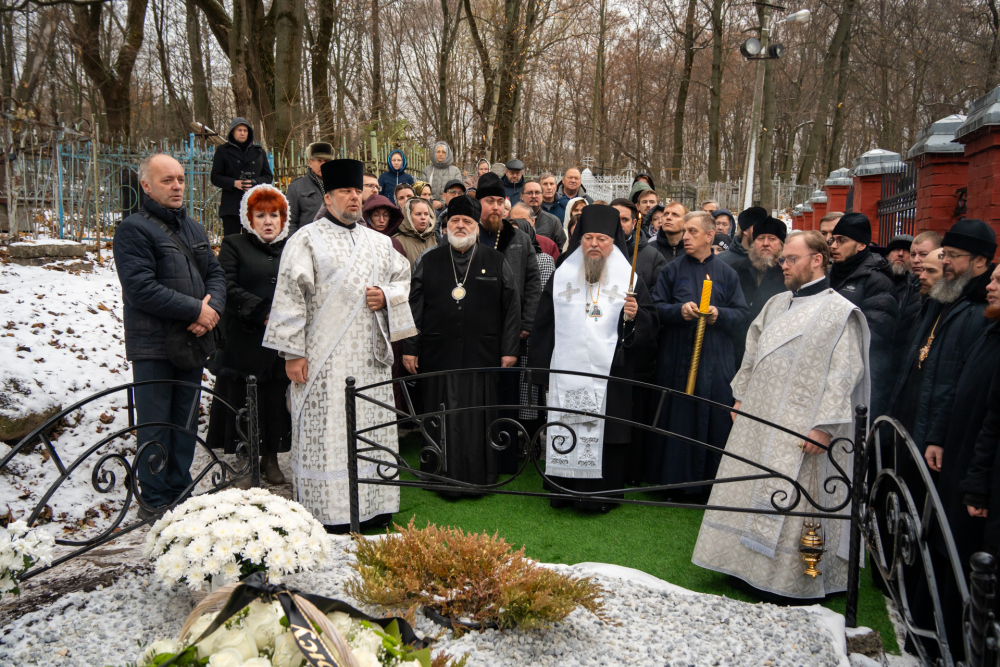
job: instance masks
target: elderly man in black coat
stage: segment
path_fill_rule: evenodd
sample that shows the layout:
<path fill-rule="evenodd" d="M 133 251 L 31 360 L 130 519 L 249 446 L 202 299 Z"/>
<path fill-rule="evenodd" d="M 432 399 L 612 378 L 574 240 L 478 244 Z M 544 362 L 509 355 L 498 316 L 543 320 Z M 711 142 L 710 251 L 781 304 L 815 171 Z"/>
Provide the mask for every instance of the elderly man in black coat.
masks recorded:
<path fill-rule="evenodd" d="M 777 261 L 782 253 L 787 233 L 787 225 L 765 213 L 765 216 L 755 221 L 745 233 L 751 235 L 752 242 L 747 250 L 747 256 L 731 265 L 739 277 L 740 284 L 749 312 L 741 328 L 734 336 L 735 363 L 738 370 L 741 366 L 744 354 L 747 333 L 751 324 L 759 315 L 767 301 L 777 294 L 786 291 L 783 272 Z"/>
<path fill-rule="evenodd" d="M 995 234 L 988 224 L 979 220 L 961 220 L 953 225 L 943 240 L 943 276 L 930 291 L 930 301 L 921 321 L 917 326 L 893 392 L 888 414 L 898 419 L 910 434 L 919 451 L 924 452 L 928 445 L 944 446 L 959 377 L 972 345 L 989 322 L 983 316 L 986 306 L 986 290 L 993 268 L 992 259 L 998 249 Z"/>
<path fill-rule="evenodd" d="M 210 337 L 226 304 L 226 279 L 202 226 L 187 216 L 184 207 L 184 170 L 178 161 L 168 155 L 158 154 L 145 158 L 139 165 L 139 176 L 144 192 L 142 208 L 119 223 L 114 236 L 114 258 L 123 293 L 126 358 L 132 363 L 134 382 L 165 380 L 200 384 L 205 360 L 214 347 Z M 190 470 L 195 448 L 194 438 L 184 431 L 164 426 L 139 428 L 139 446 L 150 440 L 163 444 L 167 457 L 159 473 L 151 473 L 148 458 L 155 450 L 150 447 L 136 465 L 139 480 L 140 518 L 151 518 L 156 508 L 173 504 L 192 483 Z M 197 430 L 198 388 L 165 383 L 139 386 L 134 391 L 138 424 L 164 422 L 188 430 Z M 177 352 L 198 347 L 204 354 L 199 360 Z"/>
<path fill-rule="evenodd" d="M 417 259 L 411 279 L 410 305 L 419 335 L 402 340 L 403 364 L 412 374 L 479 368 L 512 367 L 517 361 L 521 329 L 520 302 L 514 276 L 502 253 L 478 242 L 481 206 L 467 194 L 452 199 L 448 206 L 447 241 L 425 252 Z M 497 482 L 498 454 L 487 441 L 487 429 L 496 418 L 496 410 L 478 409 L 445 416 L 446 433 L 425 421 L 425 427 L 434 439 L 445 446 L 444 460 L 432 457 L 421 464 L 424 469 L 458 481 L 482 485 Z M 423 412 L 470 407 L 485 408 L 498 404 L 496 373 L 452 373 L 424 379 L 422 388 Z"/>
<path fill-rule="evenodd" d="M 872 379 L 871 414 L 873 418 L 884 413 L 892 374 L 892 348 L 898 308 L 888 262 L 882 257 L 872 253 L 869 247 L 872 237 L 870 222 L 863 213 L 849 213 L 841 217 L 834 228 L 830 241 L 832 263 L 830 275 L 831 287 L 858 307 L 866 317 L 871 335 L 869 356 Z"/>

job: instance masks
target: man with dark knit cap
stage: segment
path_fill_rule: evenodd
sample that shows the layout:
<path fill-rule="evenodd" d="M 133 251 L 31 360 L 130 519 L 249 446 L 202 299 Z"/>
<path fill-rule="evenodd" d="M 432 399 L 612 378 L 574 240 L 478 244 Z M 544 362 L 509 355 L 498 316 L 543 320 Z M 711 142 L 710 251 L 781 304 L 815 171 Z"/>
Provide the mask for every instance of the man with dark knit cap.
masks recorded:
<path fill-rule="evenodd" d="M 952 411 L 957 381 L 972 344 L 989 322 L 983 315 L 987 305 L 986 290 L 994 266 L 992 262 L 997 250 L 996 236 L 988 224 L 980 220 L 964 219 L 954 224 L 943 238 L 942 278 L 936 282 L 930 292 L 931 300 L 916 328 L 898 380 L 894 388 L 889 414 L 898 419 L 910 434 L 919 450 L 923 452 L 931 445 L 943 447 Z"/>
<path fill-rule="evenodd" d="M 322 164 L 335 159 L 333 145 L 325 142 L 315 142 L 307 146 L 306 155 L 308 169 L 306 174 L 292 181 L 289 185 L 285 194 L 289 205 L 287 225 L 289 237 L 300 228 L 312 222 L 320 210 L 324 208 L 324 190 L 321 171 Z"/>
<path fill-rule="evenodd" d="M 895 324 L 892 367 L 897 369 L 905 355 L 913 328 L 919 317 L 921 309 L 920 287 L 918 279 L 911 270 L 911 248 L 915 237 L 908 234 L 898 234 L 891 239 L 883 253 L 889 263 L 893 285 L 893 293 L 898 303 L 898 312 Z"/>
<path fill-rule="evenodd" d="M 870 415 L 874 418 L 884 413 L 888 390 L 892 380 L 892 347 L 898 309 L 898 305 L 894 295 L 891 269 L 883 257 L 873 254 L 869 248 L 872 238 L 870 222 L 864 214 L 853 212 L 843 215 L 833 229 L 830 239 L 832 264 L 830 272 L 830 286 L 860 309 L 866 318 L 871 336 L 869 355 L 872 380 Z"/>
<path fill-rule="evenodd" d="M 394 404 L 390 372 L 394 360 L 391 343 L 416 334 L 409 303 L 410 262 L 394 249 L 390 238 L 362 224 L 363 164 L 358 160 L 337 159 L 321 165 L 325 205 L 320 216 L 289 239 L 282 254 L 272 305 L 262 345 L 279 351 L 285 359 L 285 370 L 289 377 L 292 424 L 291 468 L 294 499 L 302 504 L 331 531 L 345 531 L 350 520 L 345 404 L 345 378 L 354 377 L 360 386 L 385 382 L 369 394 L 383 405 Z M 360 516 L 363 523 L 369 520 L 384 525 L 399 506 L 398 488 L 378 487 L 361 494 Z M 358 410 L 358 428 L 393 421 L 394 415 L 385 408 L 371 404 Z M 374 440 L 391 449 L 397 449 L 397 428 L 393 425 L 370 432 Z M 362 467 L 361 476 L 375 476 L 375 465 Z"/>
<path fill-rule="evenodd" d="M 747 331 L 770 298 L 786 290 L 782 268 L 778 264 L 778 259 L 782 254 L 788 227 L 781 221 L 768 215 L 765 219 L 753 225 L 748 233 L 753 240 L 748 250 L 748 256 L 733 266 L 737 273 L 744 298 L 749 309 L 749 313 L 740 329 L 734 337 L 735 358 L 736 368 L 740 368 L 743 358 Z"/>
<path fill-rule="evenodd" d="M 748 252 L 753 240 L 751 230 L 757 222 L 765 220 L 769 217 L 767 211 L 761 207 L 751 207 L 741 212 L 738 217 L 735 243 L 731 244 L 729 250 L 718 255 L 718 259 L 727 265 L 732 266 L 748 257 Z"/>
<path fill-rule="evenodd" d="M 531 332 L 542 287 L 536 252 L 531 236 L 508 219 L 504 220 L 504 203 L 506 192 L 500 177 L 491 172 L 480 176 L 475 196 L 481 206 L 479 242 L 500 252 L 504 257 L 512 272 L 520 300 L 521 325 L 520 336 L 522 343 L 519 355 L 527 352 L 527 339 Z M 512 405 L 519 404 L 520 400 L 517 376 L 512 373 L 503 373 L 499 379 L 499 400 L 501 404 Z M 512 446 L 500 452 L 500 473 L 512 473 L 516 471 L 516 448 Z M 510 429 L 509 432 L 517 443 L 517 429 Z M 508 416 L 505 411 L 501 411 L 501 416 Z M 512 416 L 516 418 L 516 411 Z"/>
<path fill-rule="evenodd" d="M 520 342 L 521 320 L 520 305 L 514 277 L 502 254 L 478 242 L 481 205 L 472 197 L 461 195 L 451 199 L 448 206 L 446 242 L 423 252 L 414 268 L 408 300 L 419 334 L 402 341 L 403 364 L 411 374 L 476 368 L 511 367 L 516 363 Z M 496 418 L 496 410 L 474 410 L 447 416 L 445 435 L 432 425 L 428 430 L 430 437 L 446 449 L 445 456 L 422 461 L 422 469 L 456 480 L 478 484 L 496 483 L 498 471 L 497 451 L 486 441 L 486 429 Z M 421 392 L 424 413 L 438 410 L 442 403 L 447 410 L 497 405 L 497 373 L 455 373 L 428 378 L 422 381 Z"/>

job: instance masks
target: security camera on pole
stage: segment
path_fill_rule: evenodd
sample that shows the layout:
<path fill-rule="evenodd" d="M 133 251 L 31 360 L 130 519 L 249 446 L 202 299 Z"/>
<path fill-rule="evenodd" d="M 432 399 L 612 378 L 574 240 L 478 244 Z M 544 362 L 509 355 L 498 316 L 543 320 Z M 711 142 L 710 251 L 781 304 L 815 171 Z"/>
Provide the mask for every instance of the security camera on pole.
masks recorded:
<path fill-rule="evenodd" d="M 758 1 L 753 4 L 762 8 L 761 17 L 760 39 L 751 37 L 740 45 L 740 52 L 746 60 L 757 60 L 757 67 L 753 101 L 743 178 L 741 183 L 740 208 L 744 210 L 753 206 L 753 180 L 755 176 L 755 164 L 761 119 L 765 70 L 765 60 L 781 58 L 784 48 L 780 43 L 770 44 L 770 33 L 769 20 L 772 9 L 784 12 L 785 7 Z M 776 25 L 790 22 L 803 23 L 810 19 L 810 10 L 799 10 L 779 21 Z"/>

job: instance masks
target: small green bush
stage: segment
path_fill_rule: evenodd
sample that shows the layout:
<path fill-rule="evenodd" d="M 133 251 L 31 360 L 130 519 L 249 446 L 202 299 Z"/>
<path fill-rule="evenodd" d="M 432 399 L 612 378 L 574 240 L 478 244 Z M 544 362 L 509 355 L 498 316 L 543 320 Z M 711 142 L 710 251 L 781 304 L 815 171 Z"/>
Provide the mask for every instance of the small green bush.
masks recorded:
<path fill-rule="evenodd" d="M 516 552 L 498 535 L 464 533 L 461 529 L 440 528 L 433 524 L 418 530 L 412 518 L 406 528 L 396 527 L 399 533 L 378 541 L 356 536 L 356 563 L 352 566 L 361 577 L 348 582 L 347 592 L 361 602 L 412 613 L 422 604 L 453 620 L 495 623 L 502 629 L 518 628 L 527 629 L 543 627 L 562 620 L 579 605 L 609 623 L 602 598 L 606 592 L 589 577 L 574 578 L 543 567 L 526 559 L 523 548 Z"/>

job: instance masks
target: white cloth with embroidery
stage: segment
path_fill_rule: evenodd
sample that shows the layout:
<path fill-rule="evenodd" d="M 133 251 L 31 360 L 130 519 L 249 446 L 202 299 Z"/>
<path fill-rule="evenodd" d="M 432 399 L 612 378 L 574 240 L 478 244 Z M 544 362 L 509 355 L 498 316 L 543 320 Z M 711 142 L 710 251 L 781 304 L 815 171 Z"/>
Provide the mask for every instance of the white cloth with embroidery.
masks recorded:
<path fill-rule="evenodd" d="M 622 253 L 613 250 L 606 263 L 600 285 L 599 296 L 596 285 L 589 288 L 585 276 L 583 250 L 578 248 L 557 268 L 553 277 L 553 302 L 556 345 L 550 363 L 550 369 L 584 372 L 605 376 L 609 374 L 618 340 L 618 325 L 628 287 L 631 266 Z M 605 419 L 594 416 L 604 414 L 606 407 L 607 380 L 573 375 L 551 374 L 549 378 L 549 406 L 585 411 L 585 415 L 550 410 L 548 420 L 561 422 L 572 428 L 577 438 L 575 447 L 568 453 L 560 453 L 557 448 L 564 451 L 573 443 L 573 434 L 566 428 L 551 425 L 547 430 L 546 473 L 553 476 L 580 479 L 600 479 L 602 475 Z M 596 318 L 589 315 L 593 297 L 597 297 L 601 316 Z"/>
<path fill-rule="evenodd" d="M 772 297 L 749 328 L 743 364 L 732 382 L 734 397 L 742 402 L 740 410 L 803 435 L 816 428 L 831 434 L 832 438 L 854 438 L 854 407 L 869 403 L 870 387 L 868 352 L 870 337 L 865 317 L 855 306 L 830 288 L 813 296 L 793 298 L 790 291 Z M 741 578 L 756 588 L 794 598 L 817 598 L 846 589 L 850 520 L 822 518 L 826 550 L 819 568 L 823 573 L 815 579 L 803 573 L 805 567 L 798 549 L 804 518 L 768 514 L 706 511 L 692 557 L 694 564 Z M 822 507 L 834 507 L 847 499 L 847 484 L 824 481 L 840 475 L 826 454 L 810 455 L 799 447 L 802 439 L 739 415 L 726 445 L 727 454 L 738 455 L 796 481 Z M 773 510 L 772 498 L 780 505 L 790 505 L 797 491 L 784 479 L 770 478 L 714 485 L 709 505 Z M 723 456 L 717 475 L 719 479 L 758 475 L 767 471 L 729 456 Z M 834 459 L 849 478 L 853 472 L 853 457 L 841 442 L 833 446 Z M 815 512 L 816 508 L 803 495 L 794 511 Z M 850 516 L 850 503 L 838 513 Z"/>
<path fill-rule="evenodd" d="M 325 525 L 341 525 L 350 522 L 345 401 L 345 379 L 353 376 L 358 387 L 391 379 L 392 352 L 390 343 L 416 334 L 408 301 L 410 274 L 408 260 L 393 249 L 390 239 L 358 224 L 352 231 L 326 219 L 318 219 L 289 238 L 283 252 L 270 316 L 262 345 L 307 360 L 307 383 L 291 385 L 292 433 L 291 466 L 294 497 Z M 359 484 L 360 521 L 399 510 L 398 487 Z M 357 429 L 394 420 L 393 413 L 366 400 L 356 400 Z M 398 452 L 397 429 L 393 426 L 366 433 L 365 437 Z M 373 313 L 366 307 L 365 286 L 378 286 L 385 295 L 388 307 Z M 387 385 L 363 392 L 384 403 L 393 405 L 392 386 Z M 376 478 L 376 465 L 360 461 L 359 478 Z M 388 452 L 372 457 L 390 461 Z"/>

